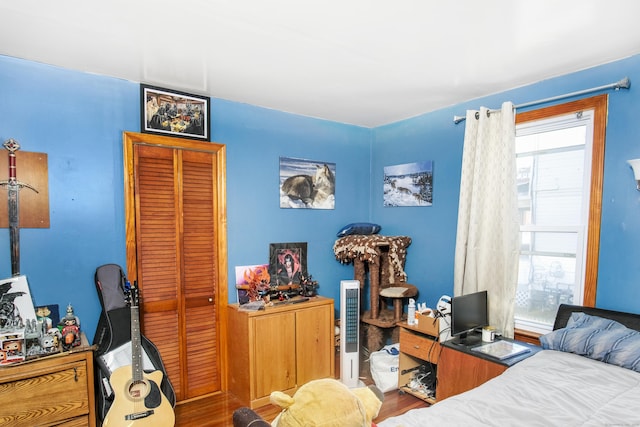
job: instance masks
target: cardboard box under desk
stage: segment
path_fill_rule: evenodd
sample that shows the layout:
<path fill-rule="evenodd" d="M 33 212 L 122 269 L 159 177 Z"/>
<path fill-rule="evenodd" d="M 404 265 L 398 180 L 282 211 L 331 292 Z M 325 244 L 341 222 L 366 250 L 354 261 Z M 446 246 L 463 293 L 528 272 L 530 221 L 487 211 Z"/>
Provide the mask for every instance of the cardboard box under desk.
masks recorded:
<path fill-rule="evenodd" d="M 438 338 L 439 337 L 440 329 L 439 323 L 440 319 L 427 316 L 428 315 L 417 314 L 416 318 L 418 321 L 417 325 L 412 325 L 413 328 L 430 336 Z"/>

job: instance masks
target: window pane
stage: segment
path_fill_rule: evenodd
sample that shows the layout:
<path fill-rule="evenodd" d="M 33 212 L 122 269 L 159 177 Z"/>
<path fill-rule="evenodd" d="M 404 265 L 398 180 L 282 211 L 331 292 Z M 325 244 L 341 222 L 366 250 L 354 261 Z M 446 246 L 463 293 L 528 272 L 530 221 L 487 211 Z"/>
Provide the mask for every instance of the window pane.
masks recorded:
<path fill-rule="evenodd" d="M 566 128 L 551 130 L 545 130 L 545 125 L 535 126 L 536 125 L 525 128 L 524 126 L 518 129 L 518 134 L 516 146 L 516 155 L 529 152 L 536 152 L 548 150 L 555 150 L 559 148 L 565 148 L 580 145 L 584 146 L 585 142 L 586 128 L 585 124 Z M 526 134 L 526 132 L 532 130 L 537 133 Z"/>
<path fill-rule="evenodd" d="M 516 295 L 515 316 L 521 320 L 552 325 L 556 314 L 558 305 L 564 303 L 572 304 L 574 302 L 576 281 L 576 257 L 558 257 L 522 254 L 520 257 L 518 285 Z"/>
<path fill-rule="evenodd" d="M 523 231 L 521 234 L 521 251 L 523 254 L 528 252 L 535 253 L 552 253 L 557 256 L 570 256 L 574 258 L 576 253 L 578 241 L 578 236 L 577 232 L 559 232 Z"/>
<path fill-rule="evenodd" d="M 582 268 L 583 244 L 583 233 L 586 228 L 583 205 L 587 199 L 583 196 L 585 176 L 585 145 L 588 127 L 573 114 L 562 118 L 532 122 L 517 130 L 516 145 L 517 158 L 518 202 L 521 225 L 521 249 L 515 310 L 516 326 L 534 330 L 550 330 L 559 304 L 564 303 L 581 303 L 582 297 L 581 281 L 582 273 L 575 270 Z"/>
<path fill-rule="evenodd" d="M 519 207 L 524 224 L 551 225 L 579 225 L 582 221 L 582 217 L 584 161 L 584 149 L 528 155 L 517 158 Z"/>

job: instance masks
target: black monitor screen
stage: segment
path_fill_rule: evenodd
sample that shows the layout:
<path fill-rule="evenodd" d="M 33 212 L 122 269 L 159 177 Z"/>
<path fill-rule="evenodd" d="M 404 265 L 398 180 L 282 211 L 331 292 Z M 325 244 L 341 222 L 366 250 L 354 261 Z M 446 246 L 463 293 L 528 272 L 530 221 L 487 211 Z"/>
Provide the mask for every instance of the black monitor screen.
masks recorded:
<path fill-rule="evenodd" d="M 487 291 L 482 291 L 474 293 L 453 297 L 451 301 L 451 334 L 455 337 L 458 342 L 463 342 L 467 339 L 467 333 L 474 330 L 488 325 L 488 310 Z"/>

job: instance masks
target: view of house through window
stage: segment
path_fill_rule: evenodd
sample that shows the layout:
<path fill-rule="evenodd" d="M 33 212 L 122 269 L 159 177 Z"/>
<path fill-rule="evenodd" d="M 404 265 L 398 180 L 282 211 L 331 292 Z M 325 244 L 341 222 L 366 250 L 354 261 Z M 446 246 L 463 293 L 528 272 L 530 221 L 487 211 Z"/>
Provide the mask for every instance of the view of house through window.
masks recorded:
<path fill-rule="evenodd" d="M 593 111 L 584 111 L 550 118 L 530 121 L 516 125 L 516 149 L 518 196 L 518 207 L 520 219 L 520 253 L 515 312 L 516 328 L 543 333 L 551 330 L 558 306 L 562 303 L 582 304 L 585 279 L 585 263 L 588 226 L 592 144 L 593 138 Z"/>

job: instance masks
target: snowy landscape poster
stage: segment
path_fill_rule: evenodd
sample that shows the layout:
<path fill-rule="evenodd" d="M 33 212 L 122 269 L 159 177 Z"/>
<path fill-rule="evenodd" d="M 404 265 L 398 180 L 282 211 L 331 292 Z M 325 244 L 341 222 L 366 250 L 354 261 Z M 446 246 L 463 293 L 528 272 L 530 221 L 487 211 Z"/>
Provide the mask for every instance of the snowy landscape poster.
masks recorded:
<path fill-rule="evenodd" d="M 433 161 L 424 161 L 422 162 L 410 163 L 384 167 L 384 186 L 383 190 L 384 198 L 384 206 L 394 207 L 405 206 L 432 206 L 433 200 Z"/>

